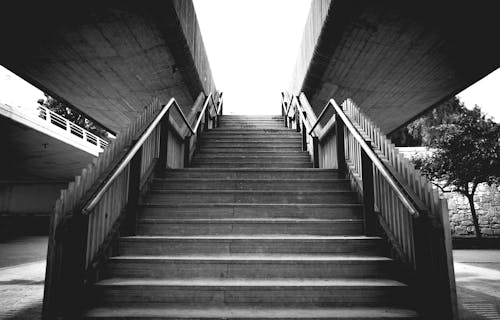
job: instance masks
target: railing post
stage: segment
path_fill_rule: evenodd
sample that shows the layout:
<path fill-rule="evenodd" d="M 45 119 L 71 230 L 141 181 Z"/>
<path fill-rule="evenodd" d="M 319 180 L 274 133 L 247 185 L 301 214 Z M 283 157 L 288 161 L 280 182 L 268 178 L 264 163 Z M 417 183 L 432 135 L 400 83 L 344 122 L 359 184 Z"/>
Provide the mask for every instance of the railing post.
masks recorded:
<path fill-rule="evenodd" d="M 312 138 L 313 146 L 313 167 L 315 168 L 319 168 L 319 139 L 317 136 L 313 136 Z"/>
<path fill-rule="evenodd" d="M 338 173 L 339 177 L 345 177 L 346 171 L 345 151 L 344 138 L 344 124 L 341 119 L 340 117 L 336 117 L 335 126 L 336 124 L 336 145 L 337 153 Z"/>
<path fill-rule="evenodd" d="M 209 126 L 209 115 L 208 106 L 206 110 L 205 109 L 204 118 L 204 125 L 203 127 L 204 131 L 207 131 Z"/>
<path fill-rule="evenodd" d="M 377 220 L 375 215 L 374 204 L 374 192 L 373 169 L 373 165 L 371 160 L 368 156 L 365 150 L 361 149 L 362 178 L 363 192 L 364 216 L 364 230 L 366 236 L 373 236 L 377 234 Z M 371 141 L 366 141 L 367 145 L 371 148 Z"/>
<path fill-rule="evenodd" d="M 141 173 L 143 146 L 137 152 L 130 162 L 129 173 L 128 193 L 127 202 L 128 203 L 126 216 L 124 224 L 122 228 L 122 232 L 126 235 L 134 235 L 136 231 L 137 215 L 138 203 L 140 195 L 140 189 Z"/>
<path fill-rule="evenodd" d="M 288 115 L 287 117 L 287 104 L 288 103 L 284 102 L 284 108 L 282 108 L 284 116 L 284 126 L 287 127 L 288 120 L 287 119 Z"/>
<path fill-rule="evenodd" d="M 301 130 L 300 123 L 300 119 L 298 111 L 297 111 L 295 115 L 296 119 L 296 132 L 300 132 Z"/>
<path fill-rule="evenodd" d="M 447 257 L 447 251 L 443 239 L 442 229 L 438 230 L 434 229 L 433 224 L 427 213 L 412 219 L 415 252 L 416 268 L 415 288 L 417 288 L 418 300 L 418 309 L 421 314 L 423 319 L 454 319 L 454 306 L 456 301 L 452 301 L 451 294 L 452 290 L 450 282 L 451 280 L 448 272 Z"/>
<path fill-rule="evenodd" d="M 199 137 L 201 133 L 201 126 L 198 126 L 197 130 L 196 131 L 196 136 Z M 197 112 L 196 115 L 195 119 L 199 119 L 199 118 L 201 114 L 201 112 Z"/>
<path fill-rule="evenodd" d="M 164 169 L 167 167 L 168 139 L 168 135 L 169 115 L 170 111 L 167 111 L 160 125 L 159 157 L 157 167 L 157 173 L 162 174 Z"/>
<path fill-rule="evenodd" d="M 307 151 L 307 132 L 306 127 L 304 122 L 302 122 L 302 149 L 303 151 Z M 304 118 L 306 117 L 306 113 L 304 111 L 303 114 Z"/>
<path fill-rule="evenodd" d="M 190 162 L 190 149 L 191 139 L 191 135 L 187 135 L 184 142 L 184 167 L 188 167 Z"/>
<path fill-rule="evenodd" d="M 85 215 L 75 210 L 69 221 L 69 227 L 65 230 L 62 250 L 63 256 L 62 260 L 60 282 L 56 285 L 61 286 L 56 299 L 60 302 L 59 307 L 65 319 L 72 319 L 79 316 L 83 310 L 85 299 L 85 278 L 88 229 L 88 215 Z"/>

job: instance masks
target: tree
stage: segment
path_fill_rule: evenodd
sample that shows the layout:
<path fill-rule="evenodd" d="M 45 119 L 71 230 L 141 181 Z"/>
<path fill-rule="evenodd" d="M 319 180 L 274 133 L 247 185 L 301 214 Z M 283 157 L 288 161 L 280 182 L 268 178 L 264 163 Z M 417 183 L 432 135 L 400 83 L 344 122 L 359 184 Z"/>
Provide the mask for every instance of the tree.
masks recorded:
<path fill-rule="evenodd" d="M 415 165 L 437 186 L 445 192 L 459 192 L 467 198 L 469 203 L 476 236 L 481 239 L 481 233 L 474 203 L 474 195 L 479 184 L 484 183 L 492 184 L 500 182 L 500 126 L 491 120 L 486 118 L 477 105 L 472 111 L 467 109 L 460 103 L 451 107 L 457 111 L 442 118 L 443 124 L 434 123 L 426 129 L 428 134 L 424 140 L 433 151 L 430 155 L 414 158 Z"/>
<path fill-rule="evenodd" d="M 433 129 L 435 126 L 449 122 L 451 118 L 460 113 L 464 108 L 463 103 L 456 97 L 452 97 L 437 107 L 426 113 L 406 126 L 400 128 L 391 133 L 389 136 L 393 143 L 399 146 L 404 146 L 409 147 L 427 145 L 436 133 Z"/>
<path fill-rule="evenodd" d="M 45 93 L 45 99 L 40 99 L 37 101 L 39 105 L 45 107 L 79 126 L 109 142 L 108 131 L 87 118 L 80 112 L 79 112 L 63 102 L 59 101 Z"/>

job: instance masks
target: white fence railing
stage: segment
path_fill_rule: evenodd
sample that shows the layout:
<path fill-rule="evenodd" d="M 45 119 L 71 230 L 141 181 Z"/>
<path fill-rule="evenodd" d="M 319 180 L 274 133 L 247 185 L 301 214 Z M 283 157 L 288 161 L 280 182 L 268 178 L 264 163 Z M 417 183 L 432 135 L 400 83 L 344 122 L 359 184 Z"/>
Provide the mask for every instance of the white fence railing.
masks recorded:
<path fill-rule="evenodd" d="M 44 120 L 52 125 L 56 126 L 75 136 L 80 138 L 87 142 L 96 146 L 96 147 L 104 150 L 108 145 L 109 143 L 105 140 L 77 125 L 65 118 L 46 108 L 42 106 L 38 106 L 38 117 Z"/>

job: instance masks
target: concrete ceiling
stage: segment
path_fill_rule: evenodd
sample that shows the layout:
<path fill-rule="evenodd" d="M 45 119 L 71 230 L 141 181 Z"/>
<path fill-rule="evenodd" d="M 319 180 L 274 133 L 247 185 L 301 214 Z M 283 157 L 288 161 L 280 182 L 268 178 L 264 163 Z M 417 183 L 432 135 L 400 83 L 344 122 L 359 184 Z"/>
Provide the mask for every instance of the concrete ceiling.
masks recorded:
<path fill-rule="evenodd" d="M 68 102 L 104 126 L 116 132 L 130 123 L 156 95 L 165 103 L 172 97 L 176 98 L 186 112 L 201 91 L 209 92 L 215 88 L 193 6 L 190 0 L 140 2 L 135 1 L 77 2 L 72 1 L 32 2 L 28 11 L 22 4 L 1 4 L 0 9 L 4 14 L 0 22 L 0 36 L 2 43 L 0 54 L 0 64 L 9 69 L 43 90 Z"/>
<path fill-rule="evenodd" d="M 82 169 L 88 165 L 96 157 L 91 154 L 67 143 L 5 117 L 0 116 L 0 150 L 2 150 L 0 160 L 0 180 L 17 180 L 68 181 L 73 180 L 76 175 L 80 174 Z"/>
<path fill-rule="evenodd" d="M 500 51 L 495 36 L 500 27 L 500 21 L 496 16 L 495 2 L 466 3 L 454 1 L 401 1 L 389 0 L 377 1 L 355 0 L 315 0 L 312 5 L 291 87 L 295 94 L 304 91 L 315 111 L 319 112 L 332 96 L 339 104 L 347 98 L 352 98 L 387 134 L 445 99 L 459 92 L 500 67 Z"/>

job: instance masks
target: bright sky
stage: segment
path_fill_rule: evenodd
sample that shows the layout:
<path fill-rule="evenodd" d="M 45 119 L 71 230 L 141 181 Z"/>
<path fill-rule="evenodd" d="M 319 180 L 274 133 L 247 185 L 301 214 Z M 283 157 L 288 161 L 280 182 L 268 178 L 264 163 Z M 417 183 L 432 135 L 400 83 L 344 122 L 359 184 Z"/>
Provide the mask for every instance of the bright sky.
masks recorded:
<path fill-rule="evenodd" d="M 299 48 L 303 30 L 311 0 L 199 0 L 193 0 L 196 10 L 204 41 L 214 78 L 218 89 L 224 91 L 225 113 L 280 114 L 280 92 L 287 89 L 295 63 Z M 489 115 L 500 121 L 500 107 L 497 93 L 500 88 L 500 69 L 494 72 L 459 94 L 460 99 L 470 108 L 477 104 Z M 42 92 L 0 66 L 0 101 L 14 106 L 35 107 L 38 99 L 44 97 Z"/>

